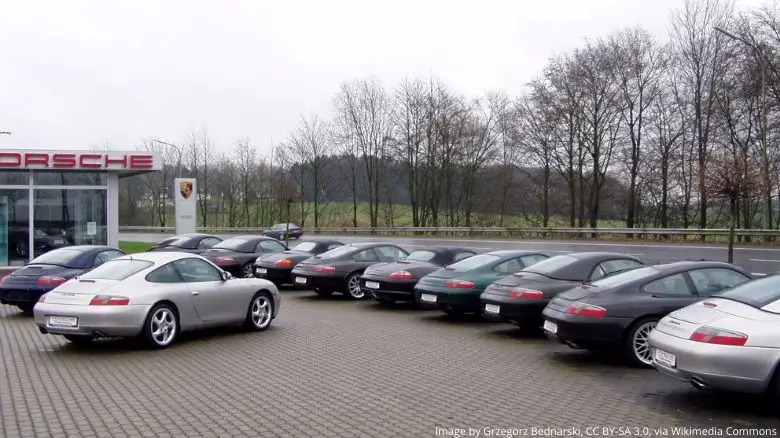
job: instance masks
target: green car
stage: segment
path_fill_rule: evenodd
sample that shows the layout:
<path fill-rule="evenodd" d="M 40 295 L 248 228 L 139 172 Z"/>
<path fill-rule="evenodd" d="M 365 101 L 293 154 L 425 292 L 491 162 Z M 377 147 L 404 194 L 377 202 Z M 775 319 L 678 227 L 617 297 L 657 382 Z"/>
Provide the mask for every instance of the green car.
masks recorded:
<path fill-rule="evenodd" d="M 500 250 L 476 255 L 447 266 L 431 273 L 421 278 L 415 287 L 415 300 L 421 307 L 439 309 L 450 315 L 456 315 L 468 313 L 481 313 L 480 295 L 491 284 L 496 281 L 543 260 L 548 259 L 548 255 L 536 251 L 522 250 Z"/>

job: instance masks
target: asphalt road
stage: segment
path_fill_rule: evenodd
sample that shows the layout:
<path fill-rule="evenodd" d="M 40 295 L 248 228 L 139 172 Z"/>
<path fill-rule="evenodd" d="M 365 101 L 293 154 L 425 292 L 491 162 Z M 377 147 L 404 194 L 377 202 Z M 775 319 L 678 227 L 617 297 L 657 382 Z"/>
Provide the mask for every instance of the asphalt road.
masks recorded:
<path fill-rule="evenodd" d="M 373 241 L 389 241 L 410 250 L 434 246 L 457 246 L 466 247 L 481 252 L 504 249 L 537 249 L 555 255 L 572 252 L 607 251 L 614 251 L 634 255 L 650 263 L 686 260 L 700 260 L 727 261 L 727 250 L 725 246 L 717 245 L 641 243 L 628 243 L 597 241 L 555 241 L 533 240 L 513 240 L 421 238 L 328 236 L 315 235 L 317 236 L 304 236 L 304 240 L 330 238 L 346 242 Z M 735 248 L 735 264 L 756 275 L 764 275 L 780 271 L 780 248 L 741 246 Z M 163 234 L 145 233 L 120 233 L 120 240 L 147 242 L 157 242 L 168 236 Z M 223 238 L 230 237 L 230 235 L 218 235 Z"/>

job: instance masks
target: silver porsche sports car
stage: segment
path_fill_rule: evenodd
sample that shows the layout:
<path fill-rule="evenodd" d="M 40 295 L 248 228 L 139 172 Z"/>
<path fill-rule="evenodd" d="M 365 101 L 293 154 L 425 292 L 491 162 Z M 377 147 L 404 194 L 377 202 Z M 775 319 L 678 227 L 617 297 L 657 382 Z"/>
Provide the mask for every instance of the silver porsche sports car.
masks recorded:
<path fill-rule="evenodd" d="M 777 395 L 780 400 L 780 326 L 780 275 L 774 275 L 751 281 L 678 310 L 661 319 L 649 336 L 653 367 L 665 374 L 683 381 L 689 382 L 698 389 L 713 388 L 755 394 L 768 393 Z"/>
<path fill-rule="evenodd" d="M 109 337 L 141 337 L 153 348 L 165 348 L 172 344 L 183 331 L 226 325 L 242 324 L 251 330 L 261 331 L 267 329 L 280 310 L 281 298 L 277 288 L 270 281 L 254 278 L 235 278 L 199 255 L 171 252 L 148 252 L 115 258 L 89 272 L 68 281 L 42 296 L 34 308 L 34 320 L 42 333 L 58 334 L 75 343 L 87 343 L 96 338 Z"/>

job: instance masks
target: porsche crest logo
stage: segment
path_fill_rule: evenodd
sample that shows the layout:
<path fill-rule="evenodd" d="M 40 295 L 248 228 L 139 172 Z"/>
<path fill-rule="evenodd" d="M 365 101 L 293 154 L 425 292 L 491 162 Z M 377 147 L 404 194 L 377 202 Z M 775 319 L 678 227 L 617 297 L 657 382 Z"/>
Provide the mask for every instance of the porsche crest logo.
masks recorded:
<path fill-rule="evenodd" d="M 193 185 L 191 181 L 182 181 L 184 182 L 180 182 L 180 193 L 183 199 L 188 199 L 192 196 L 193 192 Z"/>

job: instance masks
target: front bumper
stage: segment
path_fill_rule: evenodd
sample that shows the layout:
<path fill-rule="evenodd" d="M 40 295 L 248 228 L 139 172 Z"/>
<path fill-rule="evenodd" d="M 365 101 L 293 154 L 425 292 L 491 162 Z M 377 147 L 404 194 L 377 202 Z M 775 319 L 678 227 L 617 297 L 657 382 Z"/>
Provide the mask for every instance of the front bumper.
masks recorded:
<path fill-rule="evenodd" d="M 66 335 L 84 335 L 114 337 L 134 337 L 140 333 L 151 305 L 103 306 L 86 306 L 55 304 L 48 304 L 44 302 L 36 304 L 34 310 L 34 320 L 39 329 L 43 333 Z M 49 316 L 77 317 L 78 321 L 75 327 L 50 326 L 49 321 Z"/>
<path fill-rule="evenodd" d="M 654 329 L 649 336 L 653 360 L 652 366 L 660 372 L 681 381 L 694 382 L 706 387 L 711 387 L 723 390 L 746 393 L 759 394 L 766 391 L 774 373 L 776 365 L 780 360 L 780 349 L 718 345 L 696 342 L 672 336 Z M 673 354 L 676 362 L 671 365 L 656 361 L 657 350 Z"/>
<path fill-rule="evenodd" d="M 483 290 L 475 289 L 466 289 L 462 290 L 425 285 L 418 285 L 414 287 L 415 300 L 421 307 L 449 311 L 474 312 L 479 314 L 481 307 L 480 296 Z M 422 296 L 428 296 L 435 297 L 435 301 L 424 300 Z"/>
<path fill-rule="evenodd" d="M 547 337 L 557 342 L 576 348 L 588 349 L 614 346 L 622 344 L 625 331 L 631 323 L 631 318 L 600 317 L 601 318 L 572 315 L 546 307 L 542 313 L 546 326 L 544 330 Z M 547 321 L 556 325 L 552 332 Z"/>

